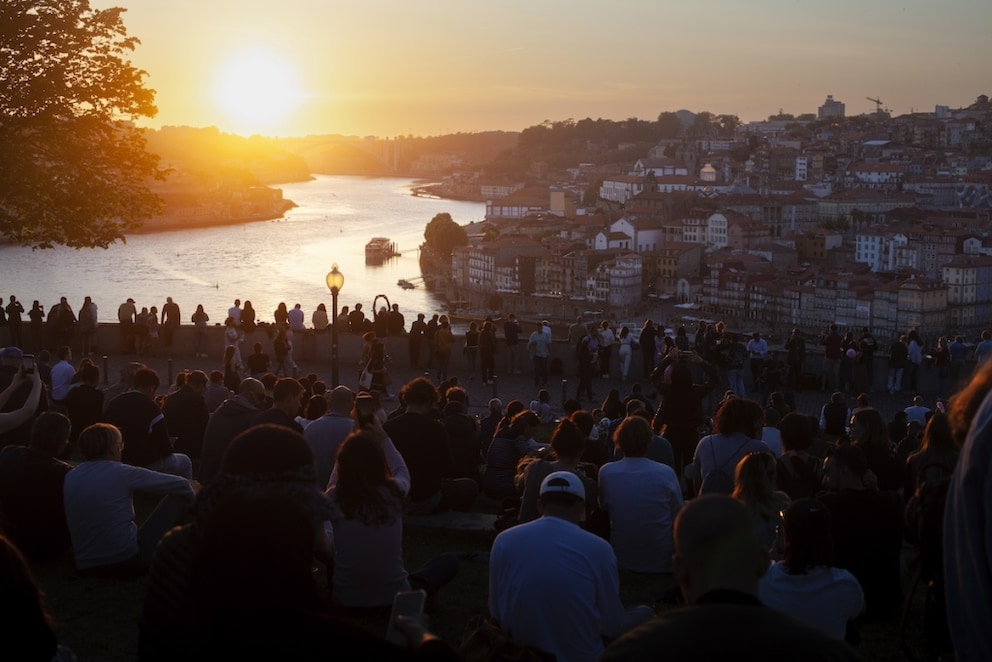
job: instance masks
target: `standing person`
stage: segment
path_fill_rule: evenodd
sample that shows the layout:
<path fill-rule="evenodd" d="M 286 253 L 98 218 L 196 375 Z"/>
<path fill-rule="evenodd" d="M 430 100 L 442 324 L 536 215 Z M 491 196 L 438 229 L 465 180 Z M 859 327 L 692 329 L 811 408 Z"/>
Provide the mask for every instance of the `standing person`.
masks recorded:
<path fill-rule="evenodd" d="M 474 379 L 479 349 L 479 330 L 476 321 L 471 321 L 465 334 L 464 341 L 463 354 L 466 359 L 470 373 L 469 378 Z"/>
<path fill-rule="evenodd" d="M 946 337 L 941 336 L 938 339 L 936 346 L 932 352 L 933 364 L 936 371 L 938 384 L 937 389 L 937 394 L 939 398 L 946 398 L 947 394 L 948 379 L 950 374 L 950 370 L 951 356 Z"/>
<path fill-rule="evenodd" d="M 30 322 L 30 328 L 33 352 L 37 353 L 41 351 L 43 344 L 43 324 L 45 317 L 45 313 L 43 307 L 38 300 L 34 300 L 28 315 Z"/>
<path fill-rule="evenodd" d="M 726 365 L 727 382 L 730 390 L 738 397 L 746 397 L 746 389 L 744 376 L 747 354 L 747 349 L 740 336 L 736 334 L 728 334 L 724 341 L 725 348 L 724 353 Z"/>
<path fill-rule="evenodd" d="M 495 355 L 497 346 L 494 325 L 492 321 L 487 320 L 483 323 L 479 338 L 480 364 L 482 375 L 482 381 L 483 385 L 488 385 L 493 381 L 495 373 Z"/>
<path fill-rule="evenodd" d="M 365 315 L 362 309 L 362 303 L 356 303 L 349 315 L 349 326 L 351 334 L 361 335 L 364 331 Z"/>
<path fill-rule="evenodd" d="M 143 355 L 147 348 L 148 342 L 148 318 L 149 312 L 147 307 L 142 307 L 140 311 L 135 316 L 135 322 L 133 328 L 135 335 L 136 350 L 139 355 Z"/>
<path fill-rule="evenodd" d="M 160 324 L 158 314 L 158 310 L 156 306 L 152 306 L 149 312 L 146 322 L 148 329 L 148 350 L 151 355 L 156 355 L 159 346 L 160 330 Z"/>
<path fill-rule="evenodd" d="M 787 370 L 787 383 L 789 388 L 793 390 L 798 390 L 801 386 L 803 369 L 806 353 L 806 345 L 799 328 L 793 328 L 790 337 L 785 343 Z"/>
<path fill-rule="evenodd" d="M 240 320 L 238 324 L 242 333 L 242 338 L 254 332 L 256 327 L 256 313 L 251 302 L 247 300 L 244 303 L 244 308 L 240 312 Z"/>
<path fill-rule="evenodd" d="M 398 304 L 392 304 L 391 308 L 388 314 L 388 333 L 392 336 L 399 336 L 403 334 L 405 330 L 405 316 L 400 312 Z"/>
<path fill-rule="evenodd" d="M 421 351 L 426 339 L 427 325 L 424 320 L 426 316 L 422 313 L 418 313 L 416 321 L 412 321 L 408 336 L 408 343 L 410 367 L 416 370 L 420 369 L 420 359 Z"/>
<path fill-rule="evenodd" d="M 840 390 L 849 395 L 855 386 L 855 367 L 858 356 L 857 343 L 853 336 L 853 331 L 847 331 L 842 338 L 841 345 L 842 355 L 839 376 Z"/>
<path fill-rule="evenodd" d="M 426 325 L 425 338 L 425 342 L 428 354 L 426 368 L 429 370 L 436 367 L 436 336 L 439 325 L 439 315 L 433 314 L 431 320 Z"/>
<path fill-rule="evenodd" d="M 77 322 L 77 318 L 68 302 L 66 297 L 62 296 L 59 304 L 51 308 L 48 318 L 49 324 L 54 327 L 54 331 L 60 345 L 71 345 L 75 329 Z"/>
<path fill-rule="evenodd" d="M 889 347 L 888 370 L 888 377 L 887 381 L 888 391 L 890 395 L 903 391 L 902 390 L 903 375 L 908 361 L 908 354 L 907 339 L 905 335 L 901 335 L 892 342 Z"/>
<path fill-rule="evenodd" d="M 608 379 L 610 375 L 613 345 L 616 344 L 616 337 L 607 320 L 603 320 L 600 325 L 598 354 L 600 366 L 600 370 L 603 379 Z"/>
<path fill-rule="evenodd" d="M 117 313 L 118 318 L 121 343 L 121 351 L 125 353 L 135 353 L 135 342 L 134 325 L 137 312 L 133 298 L 127 298 L 127 300 L 119 306 Z"/>
<path fill-rule="evenodd" d="M 824 390 L 840 389 L 839 379 L 840 365 L 843 352 L 841 345 L 843 337 L 839 334 L 837 324 L 830 324 L 826 333 L 821 338 L 821 344 L 824 348 Z"/>
<path fill-rule="evenodd" d="M 11 345 L 24 349 L 22 333 L 22 316 L 24 309 L 21 303 L 17 300 L 15 295 L 10 295 L 10 300 L 5 308 L 8 326 L 10 330 Z"/>
<path fill-rule="evenodd" d="M 657 341 L 660 333 L 653 320 L 647 318 L 642 327 L 639 340 L 642 362 L 642 378 L 647 379 L 650 375 L 655 366 L 657 361 L 658 343 Z"/>
<path fill-rule="evenodd" d="M 239 368 L 242 366 L 242 359 L 240 351 L 240 344 L 242 336 L 235 319 L 229 316 L 225 322 L 225 330 L 224 334 L 225 346 L 225 355 L 228 347 L 233 347 L 234 351 L 235 361 Z"/>
<path fill-rule="evenodd" d="M 286 324 L 279 324 L 273 343 L 273 348 L 275 361 L 275 365 L 272 371 L 277 375 L 281 374 L 284 376 L 295 376 L 297 367 L 293 359 L 292 353 L 293 347 L 291 337 L 291 333 Z"/>
<path fill-rule="evenodd" d="M 622 381 L 628 381 L 633 349 L 633 338 L 627 326 L 622 326 L 617 337 L 618 346 L 618 355 Z"/>
<path fill-rule="evenodd" d="M 548 381 L 548 365 L 550 354 L 550 335 L 543 332 L 543 327 L 540 326 L 530 334 L 527 346 L 528 351 L 532 360 L 534 375 L 534 383 L 536 387 L 543 387 L 547 385 Z"/>
<path fill-rule="evenodd" d="M 163 346 L 167 348 L 172 347 L 173 338 L 181 323 L 181 312 L 179 306 L 173 301 L 172 297 L 167 297 L 166 302 L 163 306 L 162 311 L 161 330 Z"/>
<path fill-rule="evenodd" d="M 507 354 L 506 365 L 506 370 L 507 374 L 521 374 L 520 361 L 520 336 L 522 333 L 522 328 L 514 313 L 510 313 L 507 320 L 503 324 L 503 328 L 505 344 Z"/>
<path fill-rule="evenodd" d="M 241 299 L 235 299 L 234 304 L 228 311 L 228 317 L 233 320 L 235 327 L 240 327 L 242 322 L 242 318 Z"/>
<path fill-rule="evenodd" d="M 974 353 L 975 362 L 980 366 L 981 365 L 992 356 L 992 332 L 986 329 L 981 332 L 979 341 L 976 345 Z"/>
<path fill-rule="evenodd" d="M 700 430 L 706 422 L 706 415 L 703 409 L 703 402 L 719 383 L 719 374 L 715 368 L 693 352 L 684 360 L 678 359 L 680 352 L 674 351 L 667 355 L 655 369 L 652 378 L 659 390 L 661 401 L 652 421 L 652 428 L 655 433 L 663 436 L 671 443 L 675 457 L 675 472 L 680 476 L 685 466 L 691 462 L 692 455 L 699 441 Z M 695 383 L 690 364 L 698 364 L 706 379 L 701 383 Z M 661 377 L 671 365 L 670 381 L 662 383 Z"/>
<path fill-rule="evenodd" d="M 968 347 L 964 342 L 964 338 L 960 335 L 956 335 L 953 341 L 949 344 L 948 348 L 950 355 L 949 376 L 952 389 L 957 390 L 962 386 L 961 382 L 968 373 L 967 369 Z"/>
<path fill-rule="evenodd" d="M 208 358 L 207 345 L 207 324 L 210 318 L 205 311 L 202 304 L 198 304 L 196 310 L 191 317 L 191 321 L 194 326 L 195 338 L 195 356 L 198 358 Z"/>
<path fill-rule="evenodd" d="M 860 392 L 866 392 L 871 393 L 874 388 L 875 373 L 874 368 L 874 356 L 878 346 L 876 339 L 871 333 L 869 327 L 866 326 L 862 328 L 862 332 L 857 344 L 858 356 L 856 369 L 864 378 L 859 380 L 859 374 L 856 374 L 856 389 Z"/>
<path fill-rule="evenodd" d="M 766 340 L 762 338 L 759 332 L 753 332 L 751 338 L 746 345 L 749 361 L 749 367 L 752 379 L 752 387 L 755 392 L 759 391 L 760 376 L 768 353 L 768 345 Z"/>
<path fill-rule="evenodd" d="M 490 557 L 489 610 L 510 638 L 563 661 L 594 662 L 603 650 L 603 638 L 614 638 L 653 616 L 652 609 L 642 606 L 626 611 L 620 600 L 616 557 L 609 543 L 578 526 L 586 512 L 586 491 L 581 479 L 570 471 L 558 471 L 549 474 L 541 483 L 539 493 L 540 518 L 505 530 L 496 537 Z"/>
<path fill-rule="evenodd" d="M 907 386 L 911 392 L 918 393 L 918 374 L 923 362 L 923 343 L 917 330 L 913 329 L 907 335 L 907 360 L 905 378 Z"/>
<path fill-rule="evenodd" d="M 588 333 L 583 335 L 576 348 L 576 357 L 578 364 L 578 375 L 575 399 L 580 400 L 584 393 L 591 403 L 595 396 L 592 389 L 592 383 L 594 370 L 598 369 L 598 357 L 595 351 L 591 346 L 592 340 Z"/>
<path fill-rule="evenodd" d="M 448 369 L 452 350 L 455 340 L 450 328 L 450 324 L 446 316 L 439 317 L 439 325 L 434 337 L 435 363 L 438 382 L 448 379 Z"/>

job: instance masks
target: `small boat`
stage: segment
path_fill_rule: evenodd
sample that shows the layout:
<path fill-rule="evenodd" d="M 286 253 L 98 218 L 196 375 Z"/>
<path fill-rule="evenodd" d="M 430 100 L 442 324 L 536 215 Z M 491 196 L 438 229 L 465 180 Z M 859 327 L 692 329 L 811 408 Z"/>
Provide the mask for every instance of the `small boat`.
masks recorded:
<path fill-rule="evenodd" d="M 414 289 L 415 285 L 409 281 L 404 279 L 399 279 L 397 285 L 404 289 Z"/>
<path fill-rule="evenodd" d="M 393 257 L 399 255 L 396 244 L 388 238 L 382 237 L 374 237 L 365 245 L 365 256 L 367 262 L 380 262 Z"/>

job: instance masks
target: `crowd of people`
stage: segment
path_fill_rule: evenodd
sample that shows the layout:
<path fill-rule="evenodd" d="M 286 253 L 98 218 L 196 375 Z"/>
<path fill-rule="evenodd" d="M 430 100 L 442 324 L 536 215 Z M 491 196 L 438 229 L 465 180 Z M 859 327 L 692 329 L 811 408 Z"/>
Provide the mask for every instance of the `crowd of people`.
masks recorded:
<path fill-rule="evenodd" d="M 529 336 L 514 315 L 471 324 L 459 343 L 446 315 L 418 316 L 408 329 L 396 305 L 366 319 L 359 303 L 333 320 L 319 307 L 310 319 L 317 333 L 336 323 L 364 340 L 350 388 L 304 374 L 292 356 L 293 333 L 309 332 L 301 305 L 274 310 L 270 359 L 263 337 L 242 357 L 241 346 L 260 326 L 249 301 L 228 309 L 220 369 L 181 371 L 170 385 L 142 361 L 124 365 L 115 384 L 103 389 L 84 315 L 95 322 L 95 303 L 88 299 L 59 339 L 52 366 L 32 335 L 14 335 L 10 299 L 6 315 L 10 343 L 0 351 L 0 544 L 4 575 L 30 578 L 30 563 L 70 558 L 79 573 L 93 578 L 149 576 L 140 627 L 141 659 L 258 652 L 300 657 L 330 654 L 346 640 L 388 657 L 458 657 L 457 642 L 439 641 L 420 619 L 400 619 L 408 647 L 395 646 L 348 623 L 351 616 L 387 611 L 397 594 L 423 590 L 430 600 L 458 577 L 459 556 L 446 553 L 408 571 L 403 550 L 403 517 L 472 510 L 499 513 L 490 559 L 488 612 L 502 635 L 536 655 L 564 660 L 635 659 L 690 652 L 705 659 L 774 649 L 776 659 L 856 659 L 863 624 L 894 619 L 918 585 L 927 589 L 927 644 L 935 655 L 954 646 L 960 659 L 989 659 L 992 645 L 982 627 L 990 602 L 987 505 L 992 448 L 988 430 L 992 362 L 965 371 L 947 342 L 947 374 L 932 408 L 919 396 L 889 420 L 871 405 L 875 340 L 827 330 L 821 387 L 833 392 L 820 411 L 798 411 L 790 394 L 807 374 L 803 334 L 794 331 L 780 354 L 757 332 L 746 341 L 717 324 L 667 334 L 649 320 L 638 330 L 578 320 L 568 329 L 566 365 L 552 366 L 550 324 L 537 324 Z M 143 318 L 130 299 L 119 310 L 121 350 L 141 358 L 171 344 L 181 315 L 172 298 Z M 650 607 L 621 604 L 618 575 L 620 571 L 674 575 L 673 588 Z M 9 636 L 28 637 L 52 659 L 60 650 L 36 590 L 4 595 L 42 620 Z M 472 416 L 472 392 L 491 383 L 499 367 L 534 389 L 487 401 L 485 416 Z M 383 337 L 406 336 L 412 378 L 394 389 Z M 552 403 L 547 380 L 558 369 L 577 373 L 575 397 Z M 917 390 L 919 374 L 888 372 L 887 391 Z M 160 495 L 148 517 L 135 517 L 134 493 Z M 924 345 L 912 331 L 900 343 L 912 358 Z M 311 565 L 327 568 L 327 586 L 315 586 Z M 198 329 L 209 321 L 201 306 L 191 319 Z M 64 298 L 51 315 L 73 315 Z M 197 358 L 217 351 L 197 343 Z M 608 388 L 602 400 L 595 399 L 594 384 Z M 863 388 L 853 407 L 847 393 Z M 452 369 L 454 347 L 464 355 Z"/>

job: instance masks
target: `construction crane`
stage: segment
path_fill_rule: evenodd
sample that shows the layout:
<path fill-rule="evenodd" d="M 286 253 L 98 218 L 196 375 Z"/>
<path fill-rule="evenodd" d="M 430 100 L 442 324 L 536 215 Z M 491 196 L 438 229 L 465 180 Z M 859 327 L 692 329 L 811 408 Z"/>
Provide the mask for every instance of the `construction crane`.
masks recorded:
<path fill-rule="evenodd" d="M 884 102 L 877 98 L 866 97 L 866 99 L 876 104 L 876 114 L 881 113 L 881 109 L 884 104 Z"/>

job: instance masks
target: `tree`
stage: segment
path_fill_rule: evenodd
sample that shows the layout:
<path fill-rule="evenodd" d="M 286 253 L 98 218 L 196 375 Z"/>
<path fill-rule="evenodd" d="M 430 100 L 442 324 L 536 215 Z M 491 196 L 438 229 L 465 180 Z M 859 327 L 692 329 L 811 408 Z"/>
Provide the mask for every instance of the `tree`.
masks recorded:
<path fill-rule="evenodd" d="M 91 10 L 88 0 L 4 0 L 0 7 L 0 151 L 4 161 L 0 173 L 0 233 L 13 242 L 43 249 L 59 243 L 75 247 L 108 246 L 160 209 L 161 202 L 148 188 L 149 179 L 165 177 L 156 157 L 146 151 L 143 131 L 132 124 L 134 120 L 155 115 L 154 91 L 144 87 L 145 71 L 133 67 L 127 57 L 139 42 L 128 36 L 121 17 L 124 9 Z"/>
<path fill-rule="evenodd" d="M 429 247 L 437 256 L 449 257 L 455 247 L 467 245 L 468 239 L 467 234 L 462 226 L 458 225 L 452 218 L 450 213 L 437 213 L 427 225 L 424 233 L 425 241 Z"/>

